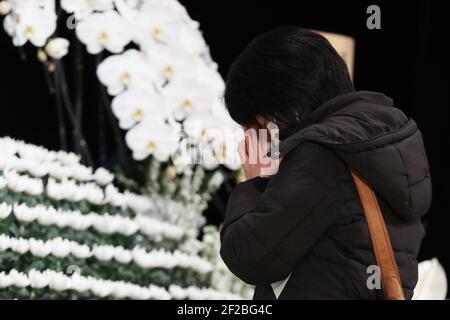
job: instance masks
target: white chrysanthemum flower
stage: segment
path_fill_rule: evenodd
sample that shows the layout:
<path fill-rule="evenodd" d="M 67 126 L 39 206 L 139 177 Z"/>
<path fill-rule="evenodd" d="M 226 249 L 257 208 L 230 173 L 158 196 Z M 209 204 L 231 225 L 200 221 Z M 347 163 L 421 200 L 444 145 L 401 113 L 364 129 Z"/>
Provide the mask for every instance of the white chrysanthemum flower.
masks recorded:
<path fill-rule="evenodd" d="M 11 277 L 3 271 L 1 272 L 0 273 L 0 288 L 6 288 L 12 285 L 13 282 Z"/>
<path fill-rule="evenodd" d="M 71 243 L 67 240 L 57 237 L 49 242 L 50 244 L 50 251 L 52 255 L 56 257 L 61 258 L 65 257 L 71 253 Z"/>
<path fill-rule="evenodd" d="M 49 280 L 47 276 L 41 272 L 38 271 L 34 269 L 31 269 L 28 274 L 29 282 L 30 280 L 30 285 L 31 287 L 39 289 L 44 288 L 49 285 Z"/>
<path fill-rule="evenodd" d="M 114 259 L 119 262 L 124 264 L 128 264 L 132 259 L 132 255 L 130 251 L 125 249 L 122 247 L 116 247 L 115 250 L 114 255 Z"/>
<path fill-rule="evenodd" d="M 88 181 L 92 179 L 93 177 L 92 168 L 78 164 L 71 167 L 70 166 L 71 172 L 71 176 L 77 180 L 80 181 Z M 63 168 L 66 170 L 69 168 L 65 167 Z"/>
<path fill-rule="evenodd" d="M 30 283 L 28 278 L 25 274 L 21 273 L 20 273 L 16 270 L 14 269 L 9 272 L 9 275 L 12 281 L 12 284 L 17 287 L 21 287 L 20 288 L 28 286 Z"/>
<path fill-rule="evenodd" d="M 67 56 L 69 46 L 69 42 L 67 39 L 61 38 L 53 38 L 55 39 L 50 39 L 45 47 L 45 50 L 48 55 L 52 58 L 57 60 L 62 59 L 66 54 Z"/>
<path fill-rule="evenodd" d="M 93 254 L 98 260 L 103 261 L 110 261 L 114 256 L 115 252 L 114 247 L 113 247 L 109 245 L 105 245 L 101 246 L 95 246 L 92 251 Z"/>
<path fill-rule="evenodd" d="M 94 183 L 90 183 L 79 186 L 84 189 L 85 189 L 85 191 L 86 199 L 93 204 L 97 205 L 101 205 L 105 203 L 105 196 L 103 190 L 98 186 Z"/>
<path fill-rule="evenodd" d="M 89 278 L 84 277 L 77 273 L 75 273 L 71 276 L 70 281 L 71 288 L 79 292 L 84 292 L 90 289 L 90 283 Z"/>
<path fill-rule="evenodd" d="M 133 152 L 133 158 L 137 160 L 142 160 L 151 155 L 152 155 L 159 161 L 163 162 L 168 160 L 171 154 L 173 154 L 177 148 L 179 137 L 174 128 L 164 122 L 164 119 L 157 117 L 146 118 L 146 119 L 131 129 L 126 135 L 126 140 L 127 144 Z"/>
<path fill-rule="evenodd" d="M 86 245 L 80 245 L 76 246 L 73 246 L 71 250 L 72 255 L 73 255 L 77 258 L 81 259 L 85 259 L 92 256 L 92 254 L 90 248 Z"/>
<path fill-rule="evenodd" d="M 0 220 L 2 220 L 6 218 L 11 214 L 12 210 L 12 206 L 6 203 L 1 203 L 0 206 Z"/>
<path fill-rule="evenodd" d="M 116 11 L 108 11 L 103 13 L 93 13 L 78 23 L 76 29 L 76 34 L 79 40 L 86 45 L 88 53 L 97 54 L 105 49 L 113 53 L 119 53 L 123 51 L 125 46 L 131 41 L 132 35 L 129 23 L 121 17 Z"/>
<path fill-rule="evenodd" d="M 49 255 L 51 251 L 51 247 L 50 244 L 41 240 L 34 239 L 30 239 L 29 244 L 29 249 L 31 253 L 35 256 L 40 257 L 45 257 Z"/>
<path fill-rule="evenodd" d="M 11 239 L 11 243 L 10 245 L 12 250 L 20 254 L 25 254 L 29 249 L 29 244 L 27 240 L 22 238 L 18 238 L 16 239 Z"/>
<path fill-rule="evenodd" d="M 13 44 L 16 46 L 22 46 L 29 41 L 36 47 L 43 47 L 48 39 L 56 30 L 56 21 L 57 17 L 54 11 L 47 10 L 37 6 L 30 5 L 23 7 L 22 11 L 11 14 L 5 17 L 4 24 L 5 29 L 9 35 L 13 37 Z"/>
<path fill-rule="evenodd" d="M 102 167 L 98 168 L 97 168 L 94 174 L 94 178 L 96 182 L 100 185 L 106 185 L 112 182 L 114 178 L 114 175 L 110 172 L 104 168 L 100 168 Z"/>
<path fill-rule="evenodd" d="M 128 129 L 132 127 L 137 123 L 141 122 L 145 117 L 160 116 L 164 118 L 168 118 L 169 113 L 163 96 L 153 90 L 131 89 L 115 97 L 112 102 L 112 109 L 115 115 L 119 120 L 119 126 L 123 129 Z"/>
<path fill-rule="evenodd" d="M 52 289 L 58 291 L 64 291 L 68 289 L 69 284 L 68 277 L 61 273 L 55 272 L 53 272 L 48 274 L 48 278 L 49 282 L 48 286 Z"/>
<path fill-rule="evenodd" d="M 97 75 L 99 79 L 108 89 L 108 93 L 114 96 L 120 93 L 126 88 L 140 88 L 153 89 L 154 77 L 154 70 L 145 58 L 142 53 L 134 49 L 130 49 L 120 55 L 114 55 L 104 60 L 99 66 L 97 70 Z"/>
<path fill-rule="evenodd" d="M 107 11 L 113 9 L 113 0 L 61 0 L 61 8 L 65 10 L 65 11 L 69 13 L 73 13 L 77 19 L 82 19 L 88 16 L 95 11 Z"/>
<path fill-rule="evenodd" d="M 127 198 L 124 194 L 119 192 L 116 187 L 109 183 L 105 189 L 105 201 L 117 207 L 126 207 L 127 203 Z"/>

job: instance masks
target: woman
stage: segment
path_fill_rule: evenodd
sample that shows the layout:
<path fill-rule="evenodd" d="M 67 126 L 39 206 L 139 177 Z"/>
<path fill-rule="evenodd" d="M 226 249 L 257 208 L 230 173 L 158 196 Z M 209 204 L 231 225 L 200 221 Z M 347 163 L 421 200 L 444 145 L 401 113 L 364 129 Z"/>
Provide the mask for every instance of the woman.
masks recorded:
<path fill-rule="evenodd" d="M 421 218 L 428 210 L 431 200 L 431 180 L 422 138 L 415 122 L 394 106 L 391 99 L 380 93 L 355 91 L 345 63 L 327 40 L 318 34 L 295 27 L 285 27 L 269 31 L 253 40 L 233 64 L 228 75 L 225 102 L 232 118 L 246 128 L 266 129 L 269 122 L 282 128 L 275 137 L 280 140 L 279 151 L 271 157 L 281 156 L 281 160 L 277 174 L 268 174 L 261 157 L 254 163 L 249 163 L 249 153 L 261 150 L 262 140 L 250 134 L 241 144 L 240 151 L 247 180 L 237 185 L 230 197 L 225 220 L 221 233 L 221 255 L 230 270 L 245 282 L 256 286 L 254 299 L 383 299 L 382 287 L 370 285 L 370 277 L 376 264 L 365 217 L 349 168 L 353 169 L 369 183 L 375 191 L 386 222 L 401 277 L 405 298 L 410 299 L 417 281 L 417 256 L 424 233 Z"/>

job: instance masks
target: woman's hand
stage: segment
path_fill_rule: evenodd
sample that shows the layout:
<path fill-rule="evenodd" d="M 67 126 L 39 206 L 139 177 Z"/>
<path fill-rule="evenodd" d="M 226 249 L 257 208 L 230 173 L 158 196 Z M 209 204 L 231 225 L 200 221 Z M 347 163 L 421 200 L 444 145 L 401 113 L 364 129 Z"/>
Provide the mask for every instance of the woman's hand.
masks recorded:
<path fill-rule="evenodd" d="M 264 177 L 268 178 L 277 173 L 281 159 L 273 159 L 266 154 L 271 151 L 271 137 L 268 129 L 257 124 L 256 124 L 250 126 L 244 127 L 245 138 L 239 143 L 238 150 L 244 168 L 244 172 L 247 179 L 251 179 L 257 177 Z"/>

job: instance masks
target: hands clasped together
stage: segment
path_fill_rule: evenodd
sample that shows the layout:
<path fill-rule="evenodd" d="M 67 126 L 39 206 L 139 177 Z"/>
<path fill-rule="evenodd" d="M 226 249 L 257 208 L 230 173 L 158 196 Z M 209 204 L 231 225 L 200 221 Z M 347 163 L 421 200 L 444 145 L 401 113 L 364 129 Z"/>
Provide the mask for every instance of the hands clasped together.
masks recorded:
<path fill-rule="evenodd" d="M 278 155 L 278 140 L 275 134 L 278 130 L 278 128 L 269 130 L 267 126 L 263 126 L 259 124 L 255 124 L 244 127 L 244 139 L 239 143 L 238 150 L 240 158 L 243 164 L 245 176 L 248 180 L 257 177 L 264 177 L 269 178 L 278 172 L 279 165 L 282 159 L 273 155 Z"/>

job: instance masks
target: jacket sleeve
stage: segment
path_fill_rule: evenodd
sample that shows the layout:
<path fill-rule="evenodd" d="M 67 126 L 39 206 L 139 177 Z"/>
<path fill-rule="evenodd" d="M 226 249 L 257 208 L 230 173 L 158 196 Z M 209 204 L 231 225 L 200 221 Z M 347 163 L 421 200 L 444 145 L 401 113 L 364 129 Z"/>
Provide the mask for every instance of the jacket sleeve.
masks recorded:
<path fill-rule="evenodd" d="M 243 281 L 254 285 L 272 283 L 286 278 L 293 270 L 295 265 L 320 238 L 335 219 L 338 180 L 337 176 L 343 165 L 333 153 L 327 149 L 311 142 L 305 142 L 290 153 L 282 160 L 278 173 L 271 178 L 255 178 L 237 185 L 230 196 L 225 219 L 221 232 L 221 255 L 228 268 Z"/>

